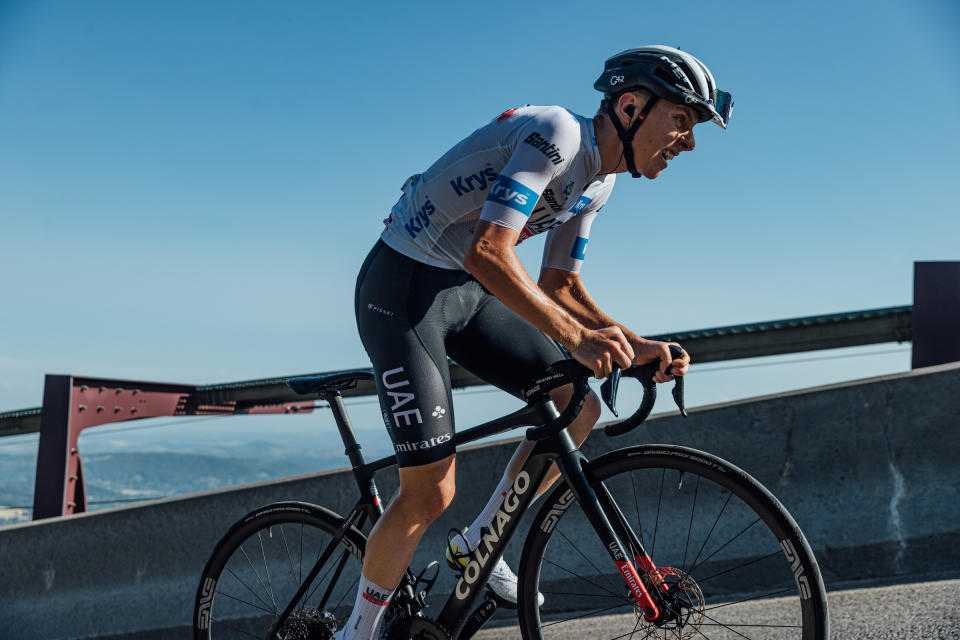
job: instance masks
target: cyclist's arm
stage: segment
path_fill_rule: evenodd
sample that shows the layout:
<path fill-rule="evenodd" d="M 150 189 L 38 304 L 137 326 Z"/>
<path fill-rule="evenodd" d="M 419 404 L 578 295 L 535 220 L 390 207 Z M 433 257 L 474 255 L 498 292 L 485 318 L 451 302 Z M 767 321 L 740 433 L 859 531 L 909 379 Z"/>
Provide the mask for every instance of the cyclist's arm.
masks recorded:
<path fill-rule="evenodd" d="M 508 307 L 569 350 L 578 361 L 592 368 L 598 377 L 606 377 L 614 361 L 622 366 L 628 365 L 633 356 L 632 348 L 620 330 L 612 326 L 605 327 L 597 326 L 586 327 L 569 312 L 552 299 L 534 282 L 521 263 L 514 249 L 519 233 L 513 229 L 481 220 L 474 235 L 473 241 L 464 261 L 464 268 Z"/>
<path fill-rule="evenodd" d="M 545 267 L 541 271 L 538 285 L 548 297 L 585 327 L 596 328 L 613 326 L 618 327 L 630 343 L 634 351 L 633 364 L 644 364 L 659 359 L 664 363 L 655 378 L 656 382 L 666 382 L 669 378 L 663 373 L 671 361 L 667 343 L 648 340 L 639 336 L 604 313 L 594 301 L 584 286 L 579 273 L 553 268 Z M 681 359 L 674 361 L 672 373 L 680 375 L 686 374 L 689 368 L 689 355 L 685 353 Z"/>

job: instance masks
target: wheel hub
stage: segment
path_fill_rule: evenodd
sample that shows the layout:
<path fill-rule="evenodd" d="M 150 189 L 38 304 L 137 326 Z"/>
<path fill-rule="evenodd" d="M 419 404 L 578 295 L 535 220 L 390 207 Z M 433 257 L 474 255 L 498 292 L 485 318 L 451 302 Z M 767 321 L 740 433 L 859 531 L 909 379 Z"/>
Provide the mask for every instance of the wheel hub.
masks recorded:
<path fill-rule="evenodd" d="M 645 582 L 657 601 L 660 611 L 658 617 L 651 621 L 645 617 L 638 603 L 634 605 L 635 614 L 642 625 L 653 626 L 672 631 L 675 638 L 686 639 L 700 636 L 699 631 L 704 619 L 705 602 L 701 589 L 689 575 L 678 569 L 667 567 L 658 569 L 659 577 L 647 576 Z"/>

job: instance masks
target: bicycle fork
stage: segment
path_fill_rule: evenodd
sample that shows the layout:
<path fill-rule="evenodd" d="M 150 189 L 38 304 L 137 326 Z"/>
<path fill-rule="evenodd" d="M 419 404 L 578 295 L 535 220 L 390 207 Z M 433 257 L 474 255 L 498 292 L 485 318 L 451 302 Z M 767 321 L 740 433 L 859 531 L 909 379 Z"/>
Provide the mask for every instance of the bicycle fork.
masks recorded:
<path fill-rule="evenodd" d="M 556 461 L 569 487 L 591 525 L 599 537 L 632 595 L 643 612 L 646 619 L 652 621 L 660 617 L 660 609 L 640 578 L 637 568 L 652 577 L 655 584 L 661 584 L 658 571 L 629 526 L 625 518 L 601 483 L 600 497 L 588 483 L 582 467 L 584 457 L 578 448 L 560 455 Z M 631 549 L 635 550 L 632 563 L 607 515 L 615 518 L 617 528 Z"/>

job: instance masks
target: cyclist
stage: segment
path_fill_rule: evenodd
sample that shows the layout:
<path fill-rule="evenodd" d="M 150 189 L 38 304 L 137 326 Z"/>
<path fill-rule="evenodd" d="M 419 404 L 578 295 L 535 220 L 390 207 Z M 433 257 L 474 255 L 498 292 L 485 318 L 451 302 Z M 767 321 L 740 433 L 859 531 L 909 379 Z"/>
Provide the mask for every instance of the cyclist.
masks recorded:
<path fill-rule="evenodd" d="M 609 196 L 618 172 L 655 179 L 679 153 L 695 148 L 693 125 L 710 120 L 725 128 L 731 104 L 729 93 L 717 91 L 711 71 L 691 54 L 658 44 L 625 51 L 608 59 L 595 87 L 604 94 L 599 112 L 589 119 L 557 106 L 509 109 L 462 140 L 424 172 L 408 179 L 357 279 L 355 308 L 360 336 L 374 367 L 383 417 L 399 460 L 400 486 L 369 538 L 354 610 L 337 638 L 374 638 L 390 599 L 428 525 L 444 511 L 454 497 L 454 422 L 447 357 L 451 358 L 486 381 L 519 397 L 521 387 L 567 353 L 603 378 L 613 369 L 661 360 L 657 383 L 688 372 L 689 355 L 671 361 L 667 343 L 646 340 L 604 314 L 587 292 L 579 276 L 592 223 Z M 495 513 L 533 444 L 520 444 L 486 507 L 456 540 L 452 562 L 471 552 Z M 514 245 L 540 232 L 548 232 L 538 283 L 528 275 L 515 253 Z M 501 558 L 488 584 L 505 601 L 516 603 L 517 578 Z M 592 393 L 569 431 L 581 443 L 600 416 L 600 401 Z M 564 387 L 553 394 L 561 409 L 571 392 Z M 554 467 L 539 490 L 541 494 L 559 474 Z"/>

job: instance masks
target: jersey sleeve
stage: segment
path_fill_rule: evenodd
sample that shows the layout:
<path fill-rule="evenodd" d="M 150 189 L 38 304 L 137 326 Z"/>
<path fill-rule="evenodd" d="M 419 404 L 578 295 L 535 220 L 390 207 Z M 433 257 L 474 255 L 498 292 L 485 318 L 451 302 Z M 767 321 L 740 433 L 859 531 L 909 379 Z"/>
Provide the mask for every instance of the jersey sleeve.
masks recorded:
<path fill-rule="evenodd" d="M 511 134 L 515 139 L 512 155 L 493 183 L 482 209 L 480 219 L 521 232 L 548 183 L 563 171 L 572 162 L 580 144 L 580 126 L 565 110 L 558 108 L 530 120 Z"/>
<path fill-rule="evenodd" d="M 596 217 L 608 198 L 613 186 L 614 176 L 610 175 L 592 183 L 570 209 L 576 215 L 564 223 L 550 230 L 547 234 L 541 268 L 552 268 L 576 273 L 580 271 L 584 259 L 592 225 Z"/>
<path fill-rule="evenodd" d="M 550 230 L 547 235 L 541 268 L 552 268 L 576 273 L 580 271 L 584 259 L 591 226 L 598 212 L 593 211 L 588 213 L 581 214 Z"/>

